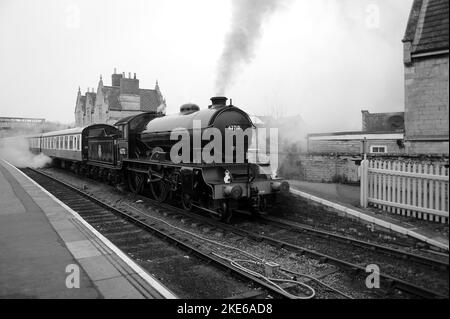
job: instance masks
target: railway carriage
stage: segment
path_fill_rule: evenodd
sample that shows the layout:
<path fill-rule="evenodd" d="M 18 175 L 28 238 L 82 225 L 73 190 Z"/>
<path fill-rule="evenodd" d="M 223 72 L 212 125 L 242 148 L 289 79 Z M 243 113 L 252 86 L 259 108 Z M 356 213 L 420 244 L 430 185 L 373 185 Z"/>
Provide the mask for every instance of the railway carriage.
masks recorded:
<path fill-rule="evenodd" d="M 30 151 L 35 154 L 39 154 L 41 151 L 41 134 L 37 135 L 34 135 L 27 137 L 29 144 Z"/>
<path fill-rule="evenodd" d="M 119 133 L 116 127 L 104 124 L 95 124 L 81 128 L 75 128 L 45 133 L 28 137 L 30 150 L 34 153 L 42 153 L 52 158 L 54 165 L 72 169 L 76 172 L 94 177 L 99 174 L 110 176 L 119 174 L 113 174 L 108 170 L 117 171 L 116 162 L 116 140 Z M 117 180 L 116 176 L 113 180 Z"/>
<path fill-rule="evenodd" d="M 54 159 L 59 159 L 64 166 L 64 162 L 81 162 L 83 158 L 82 157 L 82 138 L 83 128 L 74 128 L 52 132 L 44 133 L 40 136 L 40 152 Z"/>

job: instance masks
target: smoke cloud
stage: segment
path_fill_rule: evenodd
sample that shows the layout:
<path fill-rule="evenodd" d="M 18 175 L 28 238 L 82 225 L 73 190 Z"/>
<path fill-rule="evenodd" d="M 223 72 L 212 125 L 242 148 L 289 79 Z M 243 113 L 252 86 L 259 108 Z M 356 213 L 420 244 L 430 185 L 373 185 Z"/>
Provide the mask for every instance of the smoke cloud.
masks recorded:
<path fill-rule="evenodd" d="M 277 0 L 232 0 L 232 13 L 231 30 L 226 36 L 224 49 L 218 63 L 216 83 L 216 93 L 224 96 L 226 91 L 232 83 L 242 66 L 251 62 L 255 55 L 255 48 L 258 41 L 262 35 L 262 28 L 264 20 L 278 9 L 284 6 L 287 1 Z"/>
<path fill-rule="evenodd" d="M 0 139 L 0 159 L 4 159 L 13 165 L 19 167 L 25 167 L 40 168 L 46 165 L 51 163 L 51 158 L 41 153 L 39 154 L 34 154 L 29 150 L 29 146 L 28 141 L 25 136 L 17 136 L 15 137 L 9 137 Z"/>

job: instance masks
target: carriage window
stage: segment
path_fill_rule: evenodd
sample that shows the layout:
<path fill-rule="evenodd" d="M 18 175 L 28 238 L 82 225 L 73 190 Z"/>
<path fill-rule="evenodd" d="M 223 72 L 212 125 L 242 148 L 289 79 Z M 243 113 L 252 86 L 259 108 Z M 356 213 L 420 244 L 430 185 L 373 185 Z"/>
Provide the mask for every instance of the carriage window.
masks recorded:
<path fill-rule="evenodd" d="M 64 136 L 64 149 L 68 149 L 68 136 Z"/>
<path fill-rule="evenodd" d="M 73 148 L 73 136 L 70 136 L 69 139 L 69 149 L 72 150 Z"/>

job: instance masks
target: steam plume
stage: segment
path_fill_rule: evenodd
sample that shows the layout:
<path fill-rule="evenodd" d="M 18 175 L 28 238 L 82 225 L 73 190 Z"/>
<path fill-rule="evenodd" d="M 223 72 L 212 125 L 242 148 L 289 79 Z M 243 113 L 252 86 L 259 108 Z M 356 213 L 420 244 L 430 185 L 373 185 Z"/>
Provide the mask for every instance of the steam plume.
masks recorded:
<path fill-rule="evenodd" d="M 51 162 L 51 159 L 47 156 L 41 153 L 36 155 L 37 154 L 30 153 L 27 138 L 20 136 L 14 137 L 0 138 L 0 159 L 4 159 L 13 165 L 19 167 L 27 167 L 38 168 L 43 167 Z"/>
<path fill-rule="evenodd" d="M 226 36 L 224 49 L 218 63 L 216 83 L 216 94 L 225 96 L 225 92 L 229 87 L 242 65 L 250 63 L 254 57 L 256 44 L 262 35 L 262 26 L 265 18 L 273 13 L 287 1 L 279 0 L 232 0 L 232 13 L 231 30 Z"/>

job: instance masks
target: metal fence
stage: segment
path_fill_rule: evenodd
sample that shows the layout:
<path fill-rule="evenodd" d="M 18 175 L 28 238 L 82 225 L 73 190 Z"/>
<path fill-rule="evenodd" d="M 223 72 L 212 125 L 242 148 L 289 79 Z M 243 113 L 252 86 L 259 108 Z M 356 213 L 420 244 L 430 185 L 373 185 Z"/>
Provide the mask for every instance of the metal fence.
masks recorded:
<path fill-rule="evenodd" d="M 445 223 L 449 223 L 449 172 L 448 168 L 437 164 L 433 165 L 412 163 L 407 163 L 396 161 L 370 160 L 364 159 L 361 164 L 361 206 L 366 207 L 370 205 L 380 208 L 386 211 L 421 219 Z"/>

